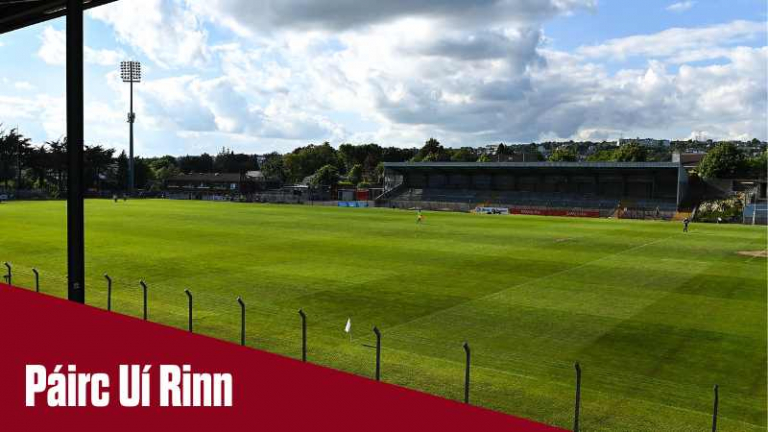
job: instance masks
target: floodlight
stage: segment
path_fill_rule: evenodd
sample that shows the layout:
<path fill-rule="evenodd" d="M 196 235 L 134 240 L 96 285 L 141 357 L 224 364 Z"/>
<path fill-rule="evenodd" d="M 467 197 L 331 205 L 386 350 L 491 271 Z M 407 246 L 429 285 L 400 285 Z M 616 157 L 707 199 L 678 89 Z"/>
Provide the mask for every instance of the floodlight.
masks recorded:
<path fill-rule="evenodd" d="M 128 188 L 129 193 L 133 192 L 134 182 L 134 166 L 133 143 L 133 125 L 136 119 L 136 115 L 133 111 L 133 83 L 139 83 L 141 80 L 141 64 L 137 61 L 122 61 L 120 64 L 120 72 L 122 81 L 130 84 L 130 99 L 129 112 L 127 117 L 127 121 L 129 124 L 129 165 Z"/>
<path fill-rule="evenodd" d="M 141 81 L 141 66 L 140 62 L 136 61 L 123 61 L 120 65 L 122 82 L 126 82 L 137 83 Z"/>

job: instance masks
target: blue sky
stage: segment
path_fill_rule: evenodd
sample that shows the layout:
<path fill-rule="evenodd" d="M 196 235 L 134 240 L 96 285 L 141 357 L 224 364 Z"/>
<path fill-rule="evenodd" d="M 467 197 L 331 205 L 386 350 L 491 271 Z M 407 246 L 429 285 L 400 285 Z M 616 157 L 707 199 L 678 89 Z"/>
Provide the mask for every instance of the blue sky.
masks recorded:
<path fill-rule="evenodd" d="M 126 148 L 127 86 L 118 81 L 119 60 L 136 59 L 143 63 L 144 81 L 136 87 L 136 150 L 143 155 L 213 153 L 224 147 L 247 152 L 287 151 L 299 145 L 329 141 L 333 144 L 375 142 L 385 145 L 418 146 L 431 136 L 450 146 L 481 145 L 496 142 L 518 143 L 554 139 L 615 139 L 619 137 L 766 139 L 766 75 L 766 3 L 762 0 L 699 1 L 553 0 L 388 0 L 286 0 L 279 2 L 255 0 L 123 0 L 88 13 L 86 20 L 86 143 Z M 0 36 L 0 53 L 7 61 L 0 63 L 0 124 L 18 128 L 38 144 L 64 135 L 63 18 Z"/>

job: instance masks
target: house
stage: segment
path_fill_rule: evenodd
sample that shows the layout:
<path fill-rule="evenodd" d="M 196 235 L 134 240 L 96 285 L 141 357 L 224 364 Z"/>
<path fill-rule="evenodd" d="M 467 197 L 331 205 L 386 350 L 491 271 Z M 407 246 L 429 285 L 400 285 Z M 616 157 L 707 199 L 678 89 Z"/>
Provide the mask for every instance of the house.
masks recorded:
<path fill-rule="evenodd" d="M 632 143 L 637 144 L 644 147 L 668 147 L 672 144 L 670 140 L 660 140 L 649 138 L 644 138 L 642 139 L 638 138 L 630 139 L 621 138 L 617 140 L 616 145 L 619 146 Z"/>
<path fill-rule="evenodd" d="M 191 173 L 174 176 L 166 181 L 165 188 L 168 193 L 189 199 L 205 199 L 211 196 L 226 197 L 252 193 L 258 190 L 264 190 L 275 187 L 276 183 L 266 178 L 261 171 L 249 171 L 242 174 L 238 173 Z"/>

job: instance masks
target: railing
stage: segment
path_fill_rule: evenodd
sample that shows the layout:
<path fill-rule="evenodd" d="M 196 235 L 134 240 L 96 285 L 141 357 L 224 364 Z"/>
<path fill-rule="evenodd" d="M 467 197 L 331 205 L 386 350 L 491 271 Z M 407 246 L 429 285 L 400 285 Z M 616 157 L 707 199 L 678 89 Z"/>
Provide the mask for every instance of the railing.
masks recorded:
<path fill-rule="evenodd" d="M 573 368 L 572 382 L 562 384 L 568 386 L 573 385 L 574 397 L 574 409 L 571 417 L 572 431 L 579 431 L 584 421 L 584 413 L 582 409 L 582 363 L 576 362 L 572 364 Z M 363 347 L 376 348 L 370 359 L 370 377 L 378 381 L 384 381 L 386 377 L 386 364 L 382 360 L 382 353 L 385 349 L 383 342 L 386 333 L 374 325 L 370 334 L 375 337 L 375 346 L 370 346 L 363 343 Z M 300 357 L 304 362 L 308 362 L 308 348 L 312 340 L 308 338 L 307 323 L 310 317 L 303 309 L 298 309 L 299 320 L 296 324 L 296 334 L 301 337 L 281 342 L 293 345 L 292 351 L 300 353 Z M 246 303 L 240 295 L 232 299 L 233 311 L 237 311 L 232 321 L 240 323 L 237 339 L 241 345 L 248 346 L 248 334 L 251 334 L 251 342 L 255 339 L 254 335 L 260 329 L 248 331 L 246 320 Z M 456 352 L 464 351 L 462 394 L 462 402 L 469 404 L 472 385 L 471 353 L 469 341 L 454 345 Z M 135 288 L 127 287 L 125 281 L 119 281 L 123 291 L 140 288 L 143 308 L 143 320 L 151 320 L 148 298 L 153 286 L 141 279 L 134 284 Z M 193 332 L 195 320 L 193 305 L 193 295 L 191 289 L 182 289 L 179 294 L 180 301 L 186 295 L 186 327 L 188 332 Z M 712 431 L 716 431 L 718 422 L 718 409 L 720 398 L 718 385 L 715 385 L 711 423 Z M 106 282 L 106 298 L 107 310 L 113 310 L 113 278 L 104 273 L 103 277 Z M 10 286 L 15 279 L 13 266 L 6 262 L 4 280 Z M 274 343 L 265 343 L 279 340 L 266 335 L 261 335 L 257 338 L 262 344 L 274 347 Z M 41 292 L 41 273 L 33 268 L 36 292 Z M 281 312 L 266 308 L 256 307 L 257 313 L 278 316 Z M 328 364 L 328 352 L 316 359 L 317 364 Z M 344 352 L 330 353 L 330 358 L 340 358 Z M 63 278 L 51 277 L 55 282 L 64 283 Z M 402 336 L 389 338 L 396 342 L 402 341 Z M 393 353 L 403 354 L 400 349 L 393 348 Z M 483 358 L 493 358 L 492 354 L 484 353 Z M 424 343 L 425 341 L 411 340 L 410 343 Z M 322 339 L 324 335 L 313 335 L 318 339 Z M 483 390 L 481 386 L 473 398 Z M 483 368 L 479 368 L 480 372 L 488 373 Z M 200 310 L 201 316 L 206 311 Z M 236 309 L 233 305 L 239 305 Z"/>

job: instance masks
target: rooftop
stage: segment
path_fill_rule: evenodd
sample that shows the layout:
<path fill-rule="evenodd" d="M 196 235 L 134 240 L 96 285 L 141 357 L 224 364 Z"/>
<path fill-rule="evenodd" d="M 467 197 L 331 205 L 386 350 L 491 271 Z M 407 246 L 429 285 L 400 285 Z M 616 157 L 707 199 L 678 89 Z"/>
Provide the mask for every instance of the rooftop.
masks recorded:
<path fill-rule="evenodd" d="M 604 169 L 657 169 L 661 168 L 666 169 L 678 169 L 681 165 L 676 162 L 391 162 L 384 163 L 384 167 L 393 169 L 404 168 L 449 169 L 496 169 L 519 168 L 581 168 Z"/>
<path fill-rule="evenodd" d="M 180 182 L 184 182 L 188 181 L 193 182 L 202 182 L 225 183 L 235 183 L 240 182 L 242 176 L 238 173 L 191 173 L 187 174 L 182 174 L 171 177 L 168 181 Z"/>

